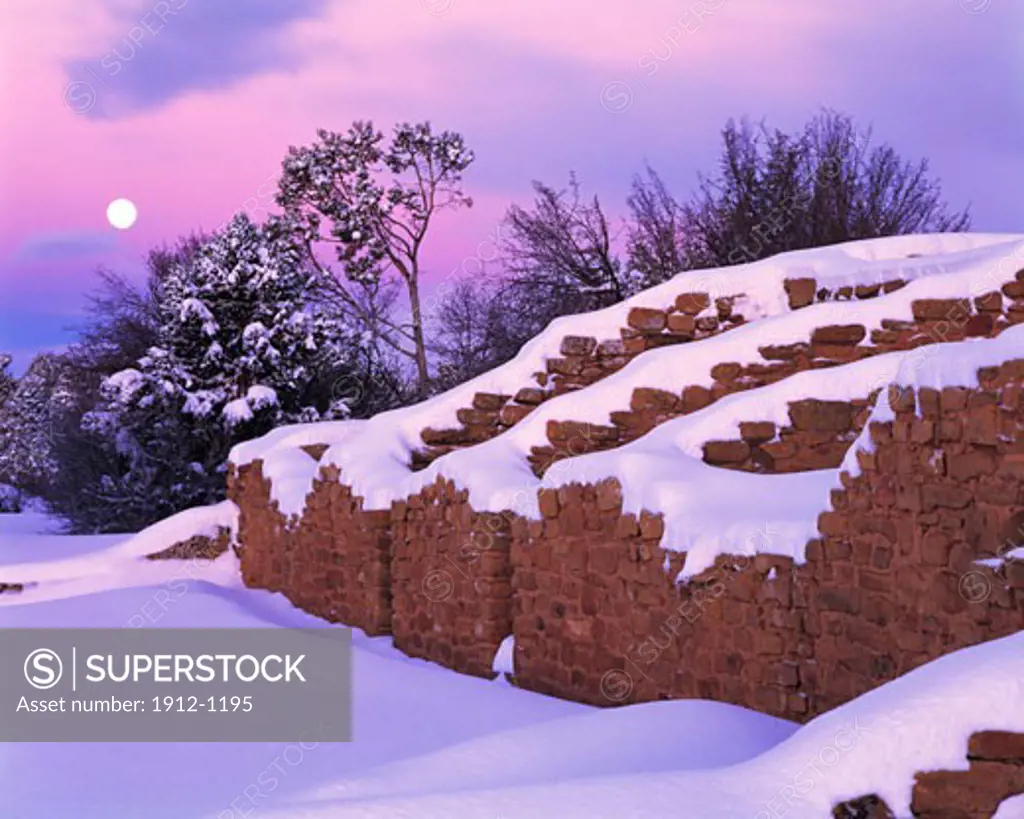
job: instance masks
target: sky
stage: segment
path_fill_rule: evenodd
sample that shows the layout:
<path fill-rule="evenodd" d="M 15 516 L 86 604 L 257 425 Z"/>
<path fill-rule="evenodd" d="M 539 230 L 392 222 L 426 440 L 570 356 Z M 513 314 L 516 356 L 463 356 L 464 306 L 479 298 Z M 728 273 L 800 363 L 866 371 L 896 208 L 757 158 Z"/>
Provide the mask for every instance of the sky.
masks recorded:
<path fill-rule="evenodd" d="M 436 128 L 461 131 L 478 158 L 465 177 L 474 208 L 443 215 L 425 250 L 429 293 L 459 275 L 479 275 L 482 261 L 493 260 L 503 215 L 510 204 L 530 202 L 532 179 L 560 187 L 571 172 L 615 214 L 623 214 L 631 179 L 648 162 L 683 199 L 714 163 L 724 122 L 744 116 L 792 131 L 825 106 L 847 113 L 910 159 L 927 157 L 951 206 L 970 206 L 976 231 L 1024 232 L 1024 2 L 1009 0 L 651 0 L 640 3 L 575 0 L 5 0 L 0 8 L 0 351 L 13 352 L 18 370 L 34 355 L 72 340 L 100 266 L 138 277 L 146 251 L 194 231 L 215 229 L 240 209 L 259 219 L 272 210 L 276 175 L 289 146 L 312 142 L 319 127 L 343 132 L 354 119 L 369 119 L 388 131 L 398 122 L 430 120 Z M 120 196 L 135 201 L 140 215 L 133 228 L 120 232 L 106 223 L 106 205 Z"/>

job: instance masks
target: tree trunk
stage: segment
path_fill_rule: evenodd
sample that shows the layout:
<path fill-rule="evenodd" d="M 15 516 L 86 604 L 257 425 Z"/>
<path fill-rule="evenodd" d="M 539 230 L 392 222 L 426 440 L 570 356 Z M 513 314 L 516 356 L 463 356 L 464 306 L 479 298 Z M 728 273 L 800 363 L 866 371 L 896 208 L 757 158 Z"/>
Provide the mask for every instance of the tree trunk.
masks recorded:
<path fill-rule="evenodd" d="M 414 357 L 416 362 L 418 386 L 418 395 L 422 399 L 427 397 L 429 381 L 429 372 L 426 348 L 423 329 L 423 324 L 418 285 L 418 271 L 414 270 L 408 280 L 408 289 L 412 314 L 414 349 Z"/>

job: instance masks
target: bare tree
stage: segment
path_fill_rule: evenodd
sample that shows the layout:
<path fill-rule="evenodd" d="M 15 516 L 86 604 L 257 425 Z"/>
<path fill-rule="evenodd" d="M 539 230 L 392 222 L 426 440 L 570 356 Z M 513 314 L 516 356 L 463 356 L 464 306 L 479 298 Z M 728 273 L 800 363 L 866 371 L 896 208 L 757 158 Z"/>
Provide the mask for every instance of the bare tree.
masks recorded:
<path fill-rule="evenodd" d="M 511 285 L 540 299 L 571 307 L 573 312 L 605 306 L 621 300 L 633 291 L 613 247 L 614 239 L 609 222 L 596 195 L 590 200 L 583 200 L 576 176 L 571 174 L 568 190 L 558 191 L 540 182 L 534 182 L 535 200 L 530 210 L 514 204 L 507 212 L 502 249 L 504 267 Z"/>
<path fill-rule="evenodd" d="M 644 176 L 635 175 L 627 202 L 630 212 L 627 245 L 629 270 L 638 278 L 641 287 L 650 287 L 667 280 L 686 269 L 683 231 L 683 211 L 656 172 L 648 166 Z"/>
<path fill-rule="evenodd" d="M 798 135 L 791 135 L 747 122 L 729 122 L 723 131 L 723 148 L 717 175 L 702 178 L 696 196 L 682 207 L 681 247 L 686 267 L 720 266 L 752 261 L 781 252 L 859 239 L 910 233 L 957 231 L 970 227 L 969 212 L 950 213 L 942 199 L 940 183 L 928 175 L 928 160 L 906 161 L 888 144 L 872 146 L 872 129 L 859 130 L 849 116 L 826 110 L 811 120 Z"/>
<path fill-rule="evenodd" d="M 551 302 L 538 302 L 519 289 L 501 282 L 467 278 L 457 281 L 449 296 L 442 303 L 436 316 L 431 348 L 438 363 L 438 388 L 450 388 L 497 367 L 514 357 L 525 343 L 539 333 L 553 317 Z"/>
<path fill-rule="evenodd" d="M 345 279 L 337 278 L 340 299 L 353 315 L 382 329 L 381 339 L 397 352 L 415 361 L 420 396 L 427 394 L 430 377 L 420 297 L 421 251 L 434 216 L 440 210 L 472 205 L 472 200 L 462 192 L 462 175 L 475 158 L 459 134 L 447 131 L 435 135 L 429 123 L 398 125 L 386 146 L 383 134 L 369 122 L 355 122 L 345 134 L 319 130 L 317 142 L 300 148 L 291 147 L 284 160 L 277 200 L 294 229 L 302 230 L 312 262 L 324 273 L 330 272 L 318 259 L 314 249 L 321 243 L 333 246 Z M 402 280 L 410 302 L 411 320 L 403 324 L 383 315 L 367 316 L 359 287 L 372 286 L 389 273 Z"/>

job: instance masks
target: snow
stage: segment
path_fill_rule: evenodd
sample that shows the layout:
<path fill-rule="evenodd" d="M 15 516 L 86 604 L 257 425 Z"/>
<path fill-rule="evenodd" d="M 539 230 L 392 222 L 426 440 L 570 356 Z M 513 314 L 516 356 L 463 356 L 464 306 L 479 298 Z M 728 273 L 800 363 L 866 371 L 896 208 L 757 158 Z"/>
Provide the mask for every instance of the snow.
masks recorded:
<path fill-rule="evenodd" d="M 278 402 L 277 392 L 272 388 L 260 385 L 256 385 L 248 389 L 245 396 L 227 403 L 222 410 L 222 414 L 230 425 L 234 425 L 251 420 L 254 416 L 254 412 L 269 406 L 276 406 Z"/>
<path fill-rule="evenodd" d="M 718 554 L 749 556 L 764 553 L 790 557 L 797 562 L 804 562 L 806 543 L 818 536 L 817 517 L 827 506 L 835 474 L 830 470 L 803 473 L 764 475 L 724 469 L 708 465 L 696 459 L 653 450 L 638 449 L 626 453 L 616 451 L 614 459 L 602 459 L 600 455 L 582 456 L 573 466 L 572 482 L 599 483 L 613 471 L 623 487 L 623 512 L 637 514 L 643 510 L 664 515 L 664 532 L 660 546 L 668 550 L 686 552 L 685 562 L 677 580 L 686 580 L 713 565 Z"/>
<path fill-rule="evenodd" d="M 993 815 L 992 819 L 1024 819 L 1024 795 L 1019 795 L 1008 798 L 1001 803 L 996 813 Z"/>
<path fill-rule="evenodd" d="M 0 515 L 0 568 L 13 564 L 42 563 L 74 557 L 107 548 L 125 539 L 125 535 L 106 535 L 72 536 L 60 533 L 60 522 L 40 512 L 24 512 L 16 514 Z"/>
<path fill-rule="evenodd" d="M 966 278 L 983 283 L 1011 276 L 1024 260 L 1024 235 L 963 233 L 889 237 L 786 253 L 753 263 L 725 268 L 684 272 L 662 284 L 603 310 L 556 319 L 506 364 L 425 402 L 379 415 L 370 422 L 380 457 L 407 465 L 410 452 L 423 446 L 418 434 L 426 427 L 443 428 L 458 426 L 456 410 L 470 406 L 475 392 L 514 394 L 520 388 L 537 384 L 533 374 L 544 371 L 547 359 L 559 356 L 563 337 L 573 335 L 603 339 L 618 338 L 630 310 L 637 306 L 663 309 L 673 304 L 677 295 L 688 292 L 708 292 L 711 298 L 745 293 L 734 308 L 749 320 L 790 312 L 783 284 L 786 279 L 813 276 L 821 286 L 836 289 L 843 286 L 872 285 L 895 279 L 950 279 L 944 290 L 959 293 Z M 880 300 L 819 305 L 814 320 L 793 325 L 787 334 L 784 324 L 779 327 L 780 338 L 796 335 L 823 318 Z M 232 451 L 232 462 L 240 465 L 259 457 L 259 444 Z M 894 304 L 889 296 L 885 303 L 909 316 L 909 299 Z M 884 309 L 863 317 L 868 321 L 896 317 Z M 745 354 L 756 356 L 756 345 Z M 923 291 L 916 291 L 915 299 L 927 294 Z M 690 351 L 698 345 L 683 345 Z M 802 316 L 809 307 L 795 313 Z M 756 338 L 748 333 L 747 342 Z"/>
<path fill-rule="evenodd" d="M 199 535 L 214 537 L 222 527 L 237 532 L 238 509 L 232 501 L 224 501 L 211 506 L 189 509 L 165 519 L 133 535 L 92 536 L 81 539 L 69 538 L 72 543 L 67 556 L 46 561 L 34 560 L 12 563 L 0 557 L 0 583 L 29 583 L 63 581 L 107 573 L 116 564 L 135 561 L 164 550 L 175 544 Z M 22 556 L 39 544 L 24 544 L 24 534 L 17 534 L 16 538 L 18 542 L 10 552 Z M 0 538 L 0 549 L 8 550 L 7 538 Z"/>
<path fill-rule="evenodd" d="M 249 465 L 256 460 L 262 460 L 262 473 L 271 483 L 271 499 L 277 502 L 280 510 L 286 519 L 294 515 L 300 516 L 320 467 L 301 447 L 313 445 L 344 445 L 362 432 L 367 421 L 347 420 L 312 424 L 302 424 L 280 427 L 262 437 L 236 445 L 230 453 L 230 461 L 237 466 Z"/>
<path fill-rule="evenodd" d="M 788 426 L 788 403 L 812 395 L 824 401 L 863 398 L 891 382 L 907 356 L 920 355 L 919 351 L 880 355 L 844 366 L 842 379 L 827 370 L 811 370 L 759 389 L 733 394 L 700 411 L 667 422 L 634 443 L 612 450 L 555 462 L 541 481 L 533 475 L 526 457 L 550 419 L 569 418 L 586 403 L 583 398 L 601 405 L 609 377 L 581 393 L 550 400 L 501 436 L 474 447 L 455 451 L 413 474 L 397 458 L 368 471 L 359 459 L 366 437 L 328 450 L 322 461 L 340 463 L 344 477 L 365 500 L 365 508 L 387 508 L 394 499 L 404 498 L 443 477 L 469 489 L 469 502 L 480 511 L 512 510 L 528 518 L 539 519 L 536 489 L 617 479 L 623 487 L 623 512 L 637 514 L 644 510 L 665 515 L 665 530 L 661 543 L 665 549 L 688 552 L 681 578 L 689 577 L 712 564 L 717 554 L 751 555 L 760 552 L 784 555 L 802 562 L 807 541 L 817 536 L 817 515 L 826 509 L 837 476 L 830 471 L 783 475 L 760 475 L 709 466 L 702 461 L 702 446 L 708 440 L 737 439 L 742 421 L 769 421 Z M 290 512 L 301 510 L 298 497 L 292 494 Z M 685 349 L 678 348 L 678 358 L 685 359 Z M 745 498 L 738 509 L 735 498 Z"/>
<path fill-rule="evenodd" d="M 270 498 L 277 503 L 281 513 L 287 520 L 293 516 L 301 517 L 307 497 L 313 488 L 313 482 L 319 470 L 319 463 L 301 449 L 283 448 L 266 453 L 263 462 L 263 475 L 271 480 Z"/>
<path fill-rule="evenodd" d="M 995 728 L 1024 731 L 1024 633 L 947 655 L 816 719 L 767 752 L 745 762 L 711 769 L 588 777 L 551 784 L 528 784 L 518 781 L 485 790 L 448 787 L 442 794 L 388 797 L 365 803 L 303 801 L 301 814 L 283 808 L 267 813 L 276 819 L 322 819 L 416 817 L 420 819 L 466 819 L 499 816 L 506 819 L 609 817 L 696 817 L 714 819 L 789 817 L 795 819 L 828 817 L 834 803 L 872 793 L 880 795 L 900 817 L 909 815 L 914 773 L 923 770 L 966 770 L 967 738 L 975 731 Z M 586 736 L 577 752 L 596 744 Z M 604 741 L 613 745 L 618 738 L 609 730 Z"/>
<path fill-rule="evenodd" d="M 115 373 L 104 380 L 104 387 L 112 391 L 120 401 L 129 401 L 133 396 L 143 385 L 143 376 L 139 371 L 133 368 L 128 368 Z"/>
<path fill-rule="evenodd" d="M 143 816 L 147 819 L 247 819 L 253 815 L 270 819 L 496 819 L 668 819 L 672 817 L 821 819 L 839 801 L 876 792 L 901 816 L 908 815 L 913 776 L 919 770 L 966 770 L 967 738 L 978 729 L 1024 731 L 1024 633 L 987 643 L 942 658 L 801 727 L 731 705 L 696 700 L 660 702 L 603 710 L 545 697 L 506 684 L 459 674 L 397 653 L 386 639 L 354 634 L 354 739 L 352 743 L 128 744 L 78 743 L 9 744 L 0 749 L 0 788 L 9 811 L 20 819 L 106 819 L 113 816 Z M 73 581 L 75 593 L 45 600 L 46 583 L 19 595 L 0 595 L 0 627 L 331 627 L 289 606 L 282 596 L 241 588 L 232 552 L 215 561 L 221 571 L 184 577 L 180 560 L 118 564 L 111 575 L 92 574 Z"/>
<path fill-rule="evenodd" d="M 247 392 L 246 397 L 254 409 L 259 409 L 266 406 L 272 406 L 278 404 L 278 397 L 276 391 L 269 387 L 261 385 L 256 385 L 249 388 Z"/>
<path fill-rule="evenodd" d="M 508 446 L 520 450 L 545 442 L 547 420 L 568 420 L 608 424 L 611 411 L 627 407 L 634 388 L 646 385 L 675 391 L 691 384 L 711 385 L 711 368 L 724 361 L 761 362 L 760 346 L 806 341 L 814 328 L 838 322 L 878 327 L 883 319 L 911 319 L 914 299 L 962 296 L 967 291 L 984 292 L 1014 274 L 1024 255 L 1024 241 L 997 237 L 976 237 L 971 249 L 901 260 L 894 270 L 894 253 L 886 254 L 887 239 L 782 255 L 766 261 L 724 270 L 687 272 L 614 308 L 559 320 L 527 345 L 510 363 L 427 402 L 375 416 L 366 422 L 362 433 L 332 447 L 321 460 L 339 467 L 347 483 L 366 500 L 366 508 L 383 508 L 434 477 L 431 471 L 410 477 L 410 452 L 423 446 L 419 433 L 426 427 L 441 428 L 457 424 L 455 410 L 470 405 L 476 391 L 511 393 L 530 382 L 548 356 L 557 355 L 561 339 L 569 334 L 607 337 L 618 332 L 631 306 L 668 304 L 675 295 L 689 289 L 747 293 L 769 317 L 698 342 L 652 350 L 587 390 L 563 395 L 546 402 L 500 439 L 515 440 Z M 790 276 L 812 274 L 833 285 L 884 280 L 898 274 L 915 281 L 898 291 L 875 299 L 821 304 L 786 313 L 781 281 Z M 479 483 L 471 486 L 478 496 L 503 492 L 510 480 L 488 477 L 489 470 L 505 461 L 494 458 L 495 451 L 478 446 L 471 450 L 480 456 Z M 900 252 L 943 247 L 943 242 L 971 244 L 965 236 L 926 237 L 919 245 L 906 236 L 893 244 Z M 749 305 L 736 308 L 753 318 Z"/>
<path fill-rule="evenodd" d="M 513 635 L 508 635 L 501 643 L 494 659 L 492 667 L 493 671 L 500 674 L 514 674 L 515 641 Z"/>
<path fill-rule="evenodd" d="M 711 565 L 718 554 L 749 555 L 763 551 L 803 561 L 805 544 L 817 535 L 816 522 L 838 480 L 838 470 L 775 476 L 712 468 L 701 461 L 701 446 L 709 440 L 737 438 L 740 421 L 788 422 L 788 403 L 809 396 L 824 400 L 863 398 L 899 378 L 973 384 L 978 365 L 1005 361 L 1024 348 L 1023 328 L 1011 329 L 993 342 L 931 345 L 842 366 L 841 377 L 828 370 L 808 371 L 770 386 L 726 397 L 705 410 L 663 425 L 630 446 L 556 462 L 538 482 L 526 460 L 532 447 L 546 443 L 549 420 L 610 424 L 610 412 L 626 408 L 636 387 L 656 387 L 676 392 L 691 384 L 710 386 L 712 368 L 721 362 L 762 363 L 761 346 L 806 341 L 814 328 L 838 323 L 880 327 L 883 319 L 912 319 L 912 302 L 924 298 L 960 298 L 992 291 L 1024 265 L 1024 238 L 1001 236 L 933 235 L 867 241 L 781 255 L 761 262 L 721 270 L 687 272 L 614 308 L 555 321 L 509 364 L 434 399 L 364 421 L 292 427 L 234 448 L 231 461 L 241 464 L 262 456 L 276 498 L 286 515 L 300 515 L 320 465 L 293 451 L 300 441 L 331 444 L 320 463 L 336 466 L 367 509 L 384 509 L 443 477 L 468 490 L 471 504 L 480 511 L 511 510 L 538 519 L 536 489 L 615 478 L 623 485 L 624 513 L 654 512 L 665 516 L 664 549 L 688 552 L 680 579 L 687 579 Z M 469 406 L 476 391 L 513 393 L 537 372 L 567 334 L 606 337 L 617 332 L 631 306 L 666 306 L 676 294 L 690 290 L 747 294 L 736 309 L 756 321 L 701 341 L 652 350 L 591 387 L 548 400 L 506 433 L 477 446 L 456 450 L 415 474 L 409 467 L 411 451 L 422 447 L 421 429 L 455 424 L 454 409 Z M 829 287 L 904 278 L 911 283 L 896 292 L 869 300 L 823 303 L 789 313 L 781 282 L 797 276 L 813 276 Z M 745 499 L 738 511 L 734 498 Z"/>
<path fill-rule="evenodd" d="M 244 397 L 228 402 L 223 408 L 222 413 L 226 421 L 231 425 L 236 425 L 253 419 L 253 415 L 248 402 Z"/>
<path fill-rule="evenodd" d="M 359 420 L 345 420 L 305 424 L 299 424 L 282 426 L 259 438 L 241 443 L 232 448 L 229 459 L 231 463 L 240 466 L 248 465 L 256 460 L 265 458 L 272 451 L 296 448 L 319 444 L 340 444 L 359 431 L 366 422 Z"/>
<path fill-rule="evenodd" d="M 21 499 L 20 492 L 14 487 L 6 483 L 0 482 L 0 514 L 10 514 L 20 509 Z"/>
<path fill-rule="evenodd" d="M 19 819 L 142 817 L 146 819 L 402 819 L 668 819 L 673 816 L 706 819 L 821 819 L 840 801 L 875 792 L 901 816 L 909 815 L 914 773 L 924 770 L 966 770 L 967 737 L 978 730 L 1024 731 L 1024 632 L 947 655 L 800 727 L 735 706 L 698 700 L 661 702 L 604 710 L 554 699 L 405 657 L 386 639 L 354 634 L 354 742 L 299 745 L 293 743 L 187 744 L 20 743 L 0 747 L 0 788 L 6 810 Z M 710 366 L 721 361 L 756 361 L 756 346 L 805 337 L 810 326 L 908 317 L 911 300 L 984 293 L 1023 265 L 1022 237 L 939 235 L 867 241 L 781 256 L 744 267 L 689 273 L 607 311 L 557 321 L 507 366 L 425 403 L 366 420 L 291 426 L 234 448 L 230 460 L 240 466 L 260 458 L 283 514 L 299 515 L 319 466 L 300 446 L 329 444 L 326 456 L 367 499 L 366 508 L 382 508 L 442 476 L 469 488 L 471 502 L 481 510 L 514 509 L 535 517 L 537 488 L 616 478 L 622 483 L 625 511 L 660 511 L 667 521 L 663 546 L 688 551 L 684 577 L 701 570 L 723 549 L 740 556 L 765 551 L 799 558 L 839 473 L 832 470 L 791 475 L 758 475 L 709 467 L 700 460 L 703 442 L 737 436 L 739 421 L 787 422 L 787 402 L 807 396 L 836 401 L 862 397 L 885 384 L 972 386 L 979 367 L 1022 356 L 1024 327 L 1006 331 L 999 339 L 942 346 L 941 358 L 926 348 L 869 359 L 834 371 L 813 371 L 723 399 L 708 409 L 667 423 L 627 447 L 559 462 L 538 482 L 525 460 L 549 419 L 607 422 L 609 410 L 625 408 L 634 385 L 674 388 L 707 381 Z M 180 513 L 133 536 L 73 537 L 56 534 L 55 523 L 37 512 L 0 516 L 0 581 L 36 584 L 18 594 L 0 594 L 0 627 L 332 627 L 292 607 L 282 596 L 242 587 L 237 559 L 231 549 L 214 561 L 144 560 L 146 556 L 197 534 L 237 529 L 237 507 L 226 502 Z M 500 438 L 441 458 L 421 473 L 411 474 L 407 464 L 424 426 L 448 427 L 476 391 L 512 393 L 532 380 L 566 335 L 615 336 L 631 306 L 665 307 L 678 292 L 747 293 L 737 309 L 759 323 L 683 347 L 653 351 L 586 392 L 549 401 Z M 876 300 L 816 306 L 788 314 L 781 282 L 802 274 L 829 287 L 914 278 L 907 288 Z M 501 674 L 512 672 L 516 646 L 510 635 L 496 652 L 493 668 Z M 998 819 L 1024 816 L 1024 796 L 1002 804 Z M 872 417 L 882 420 L 888 410 L 884 389 Z"/>
<path fill-rule="evenodd" d="M 1014 360 L 1024 360 L 1024 325 L 1017 325 L 1004 331 L 994 339 L 979 339 L 941 345 L 931 345 L 919 348 L 906 356 L 893 379 L 893 383 L 901 387 L 914 389 L 929 388 L 939 390 L 949 387 L 976 388 L 978 384 L 978 371 L 983 368 L 995 366 Z M 893 420 L 894 416 L 887 391 L 883 391 L 877 400 L 867 424 L 849 450 L 840 470 L 854 476 L 861 472 L 856 455 L 858 451 L 874 452 L 870 436 L 871 423 L 883 423 Z"/>

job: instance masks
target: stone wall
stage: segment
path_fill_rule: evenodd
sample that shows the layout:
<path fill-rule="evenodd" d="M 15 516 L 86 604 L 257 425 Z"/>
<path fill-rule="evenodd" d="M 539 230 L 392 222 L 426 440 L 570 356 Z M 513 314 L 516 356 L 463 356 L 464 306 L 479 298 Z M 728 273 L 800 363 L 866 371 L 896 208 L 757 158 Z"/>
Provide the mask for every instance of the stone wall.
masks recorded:
<path fill-rule="evenodd" d="M 487 676 L 499 641 L 510 631 L 516 636 L 517 684 L 550 694 L 603 705 L 673 697 L 701 697 L 731 702 L 799 720 L 828 710 L 943 653 L 1024 628 L 1024 562 L 1009 560 L 996 571 L 972 561 L 1004 554 L 1024 541 L 1024 362 L 1012 362 L 980 372 L 980 389 L 890 390 L 895 420 L 871 425 L 875 451 L 858 454 L 862 472 L 833 493 L 832 508 L 818 521 L 822 537 L 809 543 L 804 565 L 779 556 L 719 557 L 714 566 L 681 586 L 673 582 L 684 556 L 661 550 L 662 521 L 657 515 L 622 515 L 620 489 L 615 482 L 540 492 L 540 522 L 478 513 L 444 480 L 386 512 L 367 512 L 330 467 L 316 481 L 302 521 L 285 521 L 271 501 L 258 461 L 234 478 L 232 494 L 241 507 L 242 569 L 247 584 L 284 592 L 298 607 L 379 634 L 393 629 L 399 649 L 462 671 Z M 799 410 L 793 432 L 814 432 Z M 856 419 L 856 403 L 843 406 L 843 419 Z M 827 418 L 839 409 L 818 406 Z"/>
<path fill-rule="evenodd" d="M 455 449 L 488 440 L 522 420 L 538 405 L 553 397 L 584 388 L 619 370 L 635 357 L 650 349 L 708 338 L 745 323 L 746 319 L 736 307 L 743 294 L 717 298 L 713 303 L 706 292 L 679 293 L 674 303 L 663 309 L 634 307 L 627 315 L 627 326 L 620 329 L 620 338 L 601 340 L 593 337 L 567 336 L 561 341 L 560 356 L 547 359 L 544 371 L 533 374 L 535 383 L 521 388 L 513 395 L 477 393 L 471 406 L 458 411 L 459 427 L 451 429 L 424 429 L 421 434 L 425 447 L 414 455 L 413 469 L 422 469 L 437 458 Z M 813 278 L 785 280 L 784 285 L 790 308 L 795 310 L 816 303 L 867 299 L 897 290 L 906 284 L 897 278 L 878 285 L 840 288 L 834 291 L 819 286 Z M 551 453 L 538 452 L 536 460 L 545 466 L 555 459 L 565 456 L 566 448 L 553 436 Z M 652 426 L 640 424 L 644 432 Z"/>
<path fill-rule="evenodd" d="M 239 507 L 239 534 L 241 571 L 244 585 L 283 593 L 296 606 L 327 620 L 358 627 L 373 635 L 391 632 L 391 533 L 389 512 L 363 511 L 361 498 L 354 498 L 334 467 L 323 468 L 313 485 L 302 519 L 286 520 L 271 497 L 269 481 L 262 475 L 262 462 L 257 460 L 241 469 L 233 470 L 229 478 L 229 496 Z"/>
<path fill-rule="evenodd" d="M 862 473 L 854 479 L 844 475 L 844 489 L 833 492 L 832 509 L 818 520 L 823 540 L 809 544 L 809 562 L 815 569 L 816 594 L 810 603 L 805 627 L 816 635 L 818 700 L 826 709 L 950 650 L 1014 632 L 1024 626 L 1024 564 L 1010 561 L 996 574 L 973 561 L 1007 555 L 1024 537 L 1024 363 L 1024 359 L 979 371 L 980 389 L 889 390 L 896 417 L 889 423 L 873 423 L 869 431 L 876 451 L 857 453 Z"/>
<path fill-rule="evenodd" d="M 630 407 L 610 412 L 610 425 L 551 420 L 547 426 L 548 444 L 534 447 L 529 460 L 539 476 L 556 460 L 616 448 L 645 435 L 663 422 L 705 408 L 726 395 L 773 384 L 797 373 L 845 364 L 880 354 L 908 350 L 928 344 L 961 341 L 967 338 L 993 337 L 1012 324 L 1024 322 L 1024 297 L 1010 298 L 1005 306 L 1002 293 L 996 291 L 971 299 L 924 299 L 913 302 L 913 321 L 882 319 L 881 328 L 870 331 L 858 324 L 829 325 L 815 328 L 806 340 L 784 345 L 766 345 L 759 348 L 760 360 L 752 363 L 720 362 L 711 371 L 712 385 L 693 384 L 677 392 L 651 388 L 638 388 L 632 393 Z M 1003 289 L 1015 294 L 1024 284 L 1024 271 L 1019 272 L 1020 279 L 1007 283 Z"/>
<path fill-rule="evenodd" d="M 818 521 L 822 537 L 808 544 L 806 564 L 767 555 L 750 558 L 722 556 L 713 567 L 678 587 L 673 582 L 683 558 L 658 547 L 663 528 L 660 517 L 622 515 L 619 485 L 575 486 L 541 492 L 542 521 L 513 523 L 512 557 L 517 682 L 524 687 L 584 702 L 609 704 L 678 697 L 714 698 L 799 720 L 824 712 L 947 652 L 1024 629 L 1024 561 L 1008 560 L 996 571 L 973 561 L 1007 554 L 1024 540 L 1024 360 L 980 372 L 980 390 L 890 390 L 896 416 L 892 422 L 871 424 L 875 452 L 858 455 L 864 472 L 833 493 L 832 508 Z"/>
<path fill-rule="evenodd" d="M 215 559 L 228 550 L 231 540 L 231 531 L 226 528 L 220 528 L 217 535 L 213 537 L 202 535 L 197 535 L 175 544 L 159 552 L 145 556 L 150 560 L 176 559 L 181 560 L 211 560 Z"/>
<path fill-rule="evenodd" d="M 650 349 L 707 338 L 743 323 L 745 318 L 733 311 L 735 297 L 718 299 L 713 307 L 706 293 L 689 293 L 680 295 L 669 309 L 634 308 L 627 314 L 627 326 L 620 330 L 620 338 L 603 340 L 591 337 L 567 336 L 562 339 L 559 356 L 546 359 L 544 371 L 534 374 L 534 384 L 520 389 L 513 395 L 476 393 L 471 407 L 457 411 L 460 427 L 453 429 L 424 429 L 420 435 L 427 447 L 414 455 L 413 468 L 423 468 L 438 457 L 460 447 L 476 444 L 495 436 L 522 420 L 537 406 L 554 397 L 582 389 L 619 370 L 637 356 Z"/>
<path fill-rule="evenodd" d="M 307 499 L 305 513 L 294 530 L 294 550 L 286 593 L 295 605 L 331 622 L 341 622 L 363 630 L 371 636 L 391 633 L 392 628 L 391 529 L 389 511 L 364 510 L 362 498 L 353 496 L 351 489 L 341 482 L 338 468 L 331 466 L 322 468 Z"/>
<path fill-rule="evenodd" d="M 653 515 L 622 515 L 619 483 L 611 480 L 595 487 L 575 485 L 541 492 L 543 521 L 515 521 L 512 546 L 516 683 L 524 688 L 601 706 L 670 698 L 706 698 L 735 703 L 787 718 L 804 719 L 814 707 L 800 691 L 798 667 L 813 654 L 813 638 L 802 629 L 799 606 L 807 606 L 792 560 L 764 555 L 753 558 L 725 557 L 686 584 L 673 583 L 685 556 L 660 549 L 662 519 Z"/>
<path fill-rule="evenodd" d="M 1024 734 L 996 731 L 980 731 L 969 737 L 967 753 L 968 769 L 953 771 L 930 771 L 917 774 L 912 791 L 911 810 L 916 819 L 991 819 L 1004 800 L 1024 793 Z M 836 805 L 832 814 L 835 819 L 894 819 L 895 815 L 883 801 L 873 795 Z"/>
<path fill-rule="evenodd" d="M 874 451 L 860 454 L 861 473 L 837 490 L 801 565 L 777 556 L 727 557 L 683 585 L 673 583 L 684 556 L 660 550 L 661 518 L 622 514 L 620 488 L 613 483 L 540 492 L 541 521 L 480 514 L 444 480 L 386 511 L 366 511 L 335 469 L 325 469 L 316 481 L 302 520 L 285 520 L 272 501 L 259 461 L 232 474 L 231 494 L 240 507 L 242 569 L 246 584 L 282 592 L 307 611 L 379 634 L 392 631 L 401 650 L 470 673 L 489 676 L 493 653 L 510 629 L 516 637 L 518 685 L 599 705 L 673 697 L 714 698 L 801 720 L 821 713 L 946 652 L 1024 628 L 1024 563 L 1010 560 L 994 571 L 972 561 L 1008 552 L 1024 532 L 1024 403 L 1021 398 L 1022 365 L 1018 362 L 982 372 L 980 390 L 893 391 L 894 421 L 871 426 Z M 1024 317 L 1022 294 L 1007 286 L 1005 294 L 974 299 L 914 302 L 914 322 L 887 322 L 869 336 L 863 327 L 840 325 L 815 329 L 807 343 L 762 348 L 763 364 L 722 363 L 713 370 L 714 388 L 691 386 L 678 396 L 654 389 L 636 390 L 631 409 L 613 414 L 611 427 L 555 422 L 548 426 L 551 439 L 580 449 L 613 447 L 676 415 L 691 411 L 734 391 L 769 383 L 799 371 L 935 341 L 994 335 Z M 800 401 L 791 405 L 789 427 L 745 423 L 740 436 L 749 454 L 722 457 L 736 442 L 710 442 L 704 456 L 713 463 L 736 468 L 787 471 L 834 465 L 867 413 L 868 397 L 851 402 Z M 479 412 L 504 412 L 496 400 Z"/>
<path fill-rule="evenodd" d="M 392 507 L 394 546 L 392 562 L 393 628 L 395 646 L 411 656 L 424 658 L 463 672 L 492 678 L 492 662 L 502 639 L 511 633 L 511 566 L 509 557 L 510 515 L 478 513 L 468 503 L 466 491 L 457 491 L 449 481 L 442 480 Z"/>
<path fill-rule="evenodd" d="M 231 467 L 228 478 L 228 497 L 239 507 L 238 532 L 239 553 L 242 579 L 246 586 L 280 593 L 290 587 L 291 554 L 294 547 L 292 528 L 271 499 L 271 483 L 263 474 L 261 460 L 238 468 Z"/>
<path fill-rule="evenodd" d="M 789 403 L 790 425 L 778 427 L 774 422 L 744 422 L 740 424 L 740 439 L 716 440 L 706 442 L 703 448 L 703 460 L 709 464 L 726 468 L 763 473 L 787 473 L 836 468 L 840 466 L 849 447 L 863 428 L 877 395 L 877 391 L 867 398 L 848 401 L 824 401 L 811 398 Z"/>

